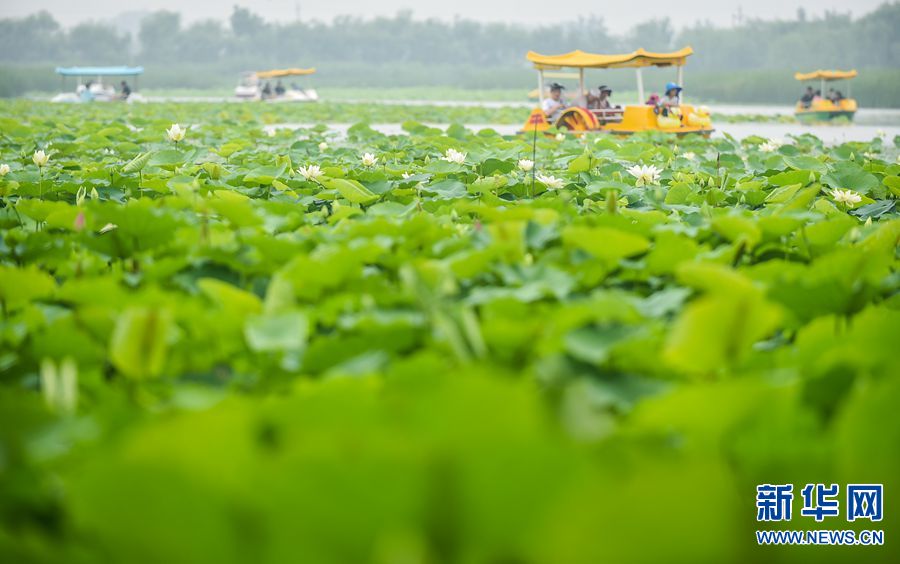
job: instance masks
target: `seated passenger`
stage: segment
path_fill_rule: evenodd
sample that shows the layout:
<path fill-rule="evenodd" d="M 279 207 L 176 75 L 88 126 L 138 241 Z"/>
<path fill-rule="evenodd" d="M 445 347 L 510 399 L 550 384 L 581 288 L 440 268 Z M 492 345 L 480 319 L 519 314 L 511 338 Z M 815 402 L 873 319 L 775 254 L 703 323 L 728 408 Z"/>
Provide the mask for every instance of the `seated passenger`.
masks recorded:
<path fill-rule="evenodd" d="M 275 89 L 274 91 L 277 96 L 281 96 L 282 95 L 286 92 L 285 88 L 282 83 L 279 79 L 276 84 Z"/>
<path fill-rule="evenodd" d="M 122 100 L 127 100 L 131 94 L 131 89 L 125 80 L 120 81 L 120 96 Z"/>
<path fill-rule="evenodd" d="M 651 106 L 658 107 L 660 100 L 660 98 L 658 94 L 654 93 L 649 96 L 650 97 L 646 100 L 645 105 Z"/>
<path fill-rule="evenodd" d="M 612 89 L 605 85 L 601 85 L 598 89 L 598 96 L 589 96 L 589 109 L 611 109 L 613 106 L 609 99 L 612 93 Z"/>
<path fill-rule="evenodd" d="M 562 91 L 565 87 L 557 83 L 550 84 L 550 96 L 544 99 L 542 105 L 542 110 L 548 118 L 552 121 L 558 118 L 562 111 L 567 107 L 565 102 L 562 98 Z"/>
<path fill-rule="evenodd" d="M 82 102 L 88 102 L 93 101 L 95 97 L 93 92 L 91 88 L 93 84 L 90 80 L 85 85 L 83 90 L 80 91 L 79 97 Z"/>
<path fill-rule="evenodd" d="M 839 104 L 841 101 L 845 99 L 845 98 L 841 91 L 835 91 L 833 99 L 834 104 Z"/>
<path fill-rule="evenodd" d="M 801 106 L 805 108 L 809 108 L 813 100 L 815 94 L 813 88 L 810 86 L 808 86 L 805 93 L 801 96 L 800 101 Z"/>
<path fill-rule="evenodd" d="M 670 110 L 678 108 L 680 105 L 680 93 L 682 89 L 680 86 L 673 82 L 669 82 L 666 86 L 665 97 L 661 100 L 659 105 L 663 116 L 669 116 Z"/>

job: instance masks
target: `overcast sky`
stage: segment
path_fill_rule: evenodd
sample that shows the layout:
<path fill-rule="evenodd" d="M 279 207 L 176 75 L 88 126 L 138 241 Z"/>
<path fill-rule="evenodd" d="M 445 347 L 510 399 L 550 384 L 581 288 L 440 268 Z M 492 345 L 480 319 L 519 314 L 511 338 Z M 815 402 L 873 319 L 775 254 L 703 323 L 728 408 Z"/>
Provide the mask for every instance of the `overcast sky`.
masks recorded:
<path fill-rule="evenodd" d="M 449 20 L 457 16 L 485 21 L 504 21 L 534 24 L 549 21 L 563 21 L 590 15 L 602 16 L 612 31 L 624 30 L 636 23 L 655 17 L 669 17 L 678 27 L 700 20 L 707 20 L 719 25 L 730 25 L 739 11 L 746 18 L 793 18 L 801 6 L 811 15 L 819 15 L 828 10 L 861 15 L 877 7 L 884 0 L 817 1 L 803 0 L 620 0 L 613 2 L 598 0 L 339 0 L 311 1 L 302 0 L 0 0 L 0 17 L 19 17 L 44 9 L 52 13 L 66 27 L 85 20 L 111 20 L 122 12 L 165 9 L 181 12 L 186 21 L 208 18 L 226 19 L 235 4 L 248 7 L 268 20 L 290 21 L 297 18 L 330 21 L 335 15 L 350 14 L 366 17 L 395 14 L 399 9 L 411 9 L 416 18 L 435 17 Z"/>

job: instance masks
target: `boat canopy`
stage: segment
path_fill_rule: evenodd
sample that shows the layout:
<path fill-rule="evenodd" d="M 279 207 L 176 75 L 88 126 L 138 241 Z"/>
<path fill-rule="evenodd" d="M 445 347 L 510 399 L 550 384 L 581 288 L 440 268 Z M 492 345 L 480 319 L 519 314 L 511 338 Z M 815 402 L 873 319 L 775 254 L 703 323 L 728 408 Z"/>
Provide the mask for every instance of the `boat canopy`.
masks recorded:
<path fill-rule="evenodd" d="M 143 67 L 137 67 L 117 66 L 115 67 L 56 67 L 56 73 L 65 76 L 134 76 L 142 74 L 144 70 Z"/>
<path fill-rule="evenodd" d="M 823 80 L 827 81 L 848 79 L 856 77 L 858 73 L 856 70 L 843 71 L 837 70 L 818 70 L 808 73 L 795 73 L 795 79 L 799 81 L 812 80 Z"/>
<path fill-rule="evenodd" d="M 288 69 L 277 69 L 265 71 L 258 71 L 255 73 L 258 78 L 268 79 L 269 78 L 277 78 L 291 76 L 296 76 L 309 75 L 316 72 L 315 68 L 292 68 Z"/>
<path fill-rule="evenodd" d="M 652 66 L 660 67 L 673 66 L 685 66 L 686 58 L 693 53 L 692 47 L 688 46 L 677 51 L 666 53 L 657 53 L 639 49 L 631 53 L 623 54 L 594 54 L 578 50 L 559 55 L 544 55 L 529 51 L 526 57 L 538 69 L 557 69 L 565 67 L 576 68 L 636 68 Z"/>

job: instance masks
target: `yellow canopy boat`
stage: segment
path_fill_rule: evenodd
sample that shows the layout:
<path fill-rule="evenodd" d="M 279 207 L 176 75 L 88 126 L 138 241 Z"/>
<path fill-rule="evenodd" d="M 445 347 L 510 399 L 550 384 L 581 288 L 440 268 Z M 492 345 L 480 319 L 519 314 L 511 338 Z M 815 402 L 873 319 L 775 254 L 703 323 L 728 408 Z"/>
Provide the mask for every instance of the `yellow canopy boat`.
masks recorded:
<path fill-rule="evenodd" d="M 669 111 L 667 116 L 662 115 L 657 105 L 645 104 L 603 109 L 590 108 L 586 101 L 584 75 L 586 69 L 613 69 L 636 68 L 637 86 L 640 100 L 644 100 L 644 89 L 641 69 L 645 67 L 677 67 L 677 86 L 683 86 L 683 69 L 687 59 L 694 52 L 690 46 L 667 54 L 652 52 L 641 49 L 626 54 L 595 54 L 578 50 L 560 55 L 543 55 L 530 51 L 526 56 L 538 72 L 538 96 L 543 106 L 545 88 L 544 83 L 545 77 L 563 76 L 546 71 L 557 71 L 568 68 L 577 70 L 580 94 L 574 104 L 566 108 L 552 123 L 558 128 L 575 132 L 602 131 L 620 134 L 630 134 L 642 131 L 654 130 L 680 134 L 695 133 L 709 135 L 713 130 L 708 111 L 682 102 L 679 107 Z M 533 111 L 524 127 L 526 131 L 545 131 L 552 125 L 540 107 Z"/>
<path fill-rule="evenodd" d="M 242 100 L 264 100 L 274 102 L 308 102 L 318 100 L 318 94 L 314 89 L 301 87 L 293 83 L 288 86 L 282 85 L 282 90 L 274 89 L 270 83 L 268 91 L 263 83 L 274 79 L 278 81 L 290 77 L 306 76 L 316 73 L 316 68 L 289 68 L 261 71 L 247 72 L 242 75 L 239 84 L 235 90 L 235 96 Z"/>
<path fill-rule="evenodd" d="M 847 97 L 840 95 L 831 98 L 824 94 L 826 82 L 854 79 L 858 74 L 856 70 L 843 71 L 839 70 L 817 70 L 809 73 L 795 73 L 795 79 L 799 81 L 819 81 L 820 85 L 819 95 L 809 101 L 801 100 L 796 104 L 795 115 L 802 122 L 824 122 L 840 118 L 852 120 L 857 110 L 857 101 L 850 96 L 850 84 L 847 85 L 848 93 Z"/>
<path fill-rule="evenodd" d="M 255 73 L 258 78 L 263 79 L 280 78 L 292 76 L 303 76 L 310 75 L 316 72 L 316 68 L 290 68 L 288 69 L 276 69 L 265 71 L 258 71 Z"/>

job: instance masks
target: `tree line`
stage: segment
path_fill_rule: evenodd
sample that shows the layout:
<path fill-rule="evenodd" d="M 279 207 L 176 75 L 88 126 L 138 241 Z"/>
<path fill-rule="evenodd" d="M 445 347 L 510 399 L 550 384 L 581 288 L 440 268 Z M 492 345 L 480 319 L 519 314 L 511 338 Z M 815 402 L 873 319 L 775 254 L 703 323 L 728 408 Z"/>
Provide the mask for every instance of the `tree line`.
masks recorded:
<path fill-rule="evenodd" d="M 123 34 L 106 23 L 85 22 L 66 30 L 46 11 L 18 19 L 0 19 L 0 62 L 12 64 L 214 64 L 245 68 L 265 66 L 321 65 L 328 62 L 395 66 L 402 63 L 484 66 L 527 66 L 523 56 L 528 49 L 557 54 L 577 48 L 603 52 L 627 51 L 640 47 L 661 51 L 691 44 L 697 52 L 690 65 L 698 71 L 724 71 L 766 69 L 811 69 L 825 67 L 900 68 L 900 2 L 886 2 L 866 15 L 857 18 L 830 11 L 819 17 L 807 17 L 802 10 L 791 20 L 750 20 L 728 28 L 700 22 L 677 31 L 668 19 L 651 19 L 620 35 L 612 34 L 601 17 L 587 17 L 568 22 L 531 26 L 460 19 L 449 21 L 415 19 L 410 12 L 401 12 L 391 17 L 361 18 L 341 15 L 330 22 L 308 21 L 269 23 L 248 9 L 235 6 L 227 22 L 211 19 L 185 24 L 177 12 L 157 11 L 143 17 L 136 35 Z"/>

